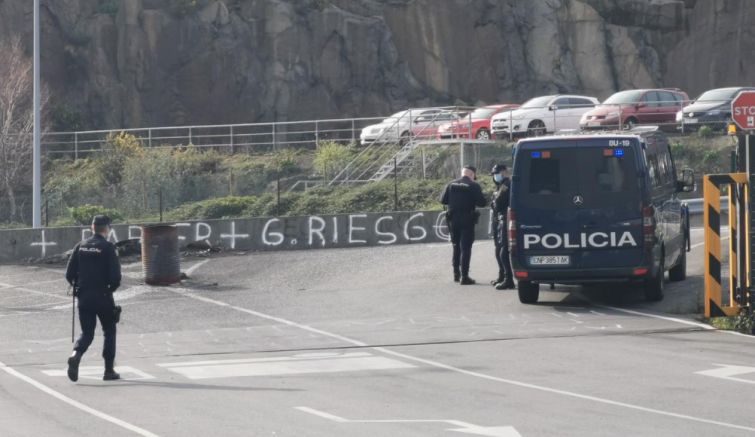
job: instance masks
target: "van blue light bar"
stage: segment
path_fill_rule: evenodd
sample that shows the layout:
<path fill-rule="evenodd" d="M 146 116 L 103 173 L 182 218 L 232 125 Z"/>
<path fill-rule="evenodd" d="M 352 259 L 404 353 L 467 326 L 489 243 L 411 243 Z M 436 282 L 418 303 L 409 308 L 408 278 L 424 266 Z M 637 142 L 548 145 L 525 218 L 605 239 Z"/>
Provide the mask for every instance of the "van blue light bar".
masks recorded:
<path fill-rule="evenodd" d="M 532 152 L 531 156 L 533 157 L 531 158 L 541 158 L 541 152 Z"/>
<path fill-rule="evenodd" d="M 616 149 L 614 153 L 615 156 L 624 156 L 624 150 L 622 149 Z"/>

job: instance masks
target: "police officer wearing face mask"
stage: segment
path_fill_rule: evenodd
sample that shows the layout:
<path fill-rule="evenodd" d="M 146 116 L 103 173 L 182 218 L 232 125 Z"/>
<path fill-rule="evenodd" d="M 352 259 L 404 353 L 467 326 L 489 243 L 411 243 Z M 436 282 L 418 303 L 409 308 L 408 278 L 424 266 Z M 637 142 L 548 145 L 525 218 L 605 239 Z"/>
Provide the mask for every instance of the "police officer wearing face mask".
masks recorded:
<path fill-rule="evenodd" d="M 479 218 L 479 212 L 476 211 L 476 207 L 486 207 L 486 201 L 481 187 L 476 182 L 476 167 L 468 166 L 462 170 L 462 177 L 449 183 L 442 194 L 441 203 L 448 206 L 447 217 L 453 248 L 453 254 L 452 263 L 454 271 L 454 280 L 462 285 L 470 285 L 475 284 L 475 280 L 469 277 L 469 270 L 471 258 L 472 247 L 475 237 L 475 226 Z"/>
<path fill-rule="evenodd" d="M 93 236 L 75 247 L 69 260 L 66 273 L 66 280 L 77 289 L 79 317 L 82 332 L 74 347 L 73 355 L 68 359 L 68 377 L 74 382 L 78 380 L 79 364 L 82 357 L 93 341 L 98 318 L 104 333 L 104 346 L 102 356 L 105 362 L 105 369 L 103 380 L 120 380 L 120 375 L 114 371 L 114 363 L 116 352 L 116 324 L 118 319 L 113 294 L 121 284 L 121 268 L 117 248 L 107 240 L 110 230 L 110 217 L 99 215 L 93 219 L 92 228 Z"/>
<path fill-rule="evenodd" d="M 513 289 L 514 285 L 511 266 L 509 256 L 507 225 L 507 213 L 510 202 L 510 192 L 511 182 L 507 174 L 507 169 L 506 165 L 498 164 L 491 171 L 497 190 L 494 195 L 494 199 L 491 205 L 493 212 L 493 228 L 495 247 L 495 254 L 499 267 L 499 271 L 498 278 L 492 282 L 498 290 Z"/>

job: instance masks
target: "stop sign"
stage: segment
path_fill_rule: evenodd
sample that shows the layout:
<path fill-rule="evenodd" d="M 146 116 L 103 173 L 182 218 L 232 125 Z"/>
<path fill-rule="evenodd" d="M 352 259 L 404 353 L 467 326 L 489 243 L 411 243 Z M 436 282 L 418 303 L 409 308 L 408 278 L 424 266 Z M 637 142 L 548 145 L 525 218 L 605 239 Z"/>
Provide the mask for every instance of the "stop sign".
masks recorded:
<path fill-rule="evenodd" d="M 743 130 L 755 130 L 755 91 L 743 91 L 732 101 L 732 117 L 735 124 Z"/>

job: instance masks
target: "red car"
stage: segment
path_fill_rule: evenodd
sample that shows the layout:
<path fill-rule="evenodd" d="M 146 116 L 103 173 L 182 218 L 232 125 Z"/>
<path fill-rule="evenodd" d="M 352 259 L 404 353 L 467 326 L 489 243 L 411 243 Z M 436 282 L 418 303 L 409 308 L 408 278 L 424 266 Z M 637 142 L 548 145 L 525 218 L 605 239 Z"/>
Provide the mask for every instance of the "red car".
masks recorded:
<path fill-rule="evenodd" d="M 639 124 L 654 125 L 660 126 L 662 130 L 670 127 L 673 131 L 676 127 L 676 114 L 690 103 L 687 94 L 677 89 L 650 89 L 646 90 L 634 90 L 618 92 L 613 95 L 596 108 L 584 114 L 579 124 L 582 130 L 618 129 L 620 125 L 626 129 L 630 129 Z"/>
<path fill-rule="evenodd" d="M 454 121 L 445 123 L 440 126 L 437 131 L 437 139 L 468 138 L 487 140 L 491 139 L 491 120 L 493 116 L 501 112 L 513 110 L 519 108 L 519 105 L 511 104 L 501 104 L 482 107 L 476 109 L 469 114 Z"/>

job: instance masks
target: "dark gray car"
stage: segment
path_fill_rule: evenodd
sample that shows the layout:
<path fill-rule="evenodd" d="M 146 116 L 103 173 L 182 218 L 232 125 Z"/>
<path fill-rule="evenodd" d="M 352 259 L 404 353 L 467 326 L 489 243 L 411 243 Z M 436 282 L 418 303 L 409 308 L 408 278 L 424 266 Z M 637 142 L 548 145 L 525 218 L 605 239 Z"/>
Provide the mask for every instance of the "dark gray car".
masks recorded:
<path fill-rule="evenodd" d="M 724 130 L 731 122 L 731 104 L 733 100 L 740 92 L 755 90 L 755 88 L 749 87 L 733 87 L 710 90 L 704 93 L 695 99 L 692 103 L 677 114 L 677 129 L 680 131 L 697 131 L 703 126 L 708 126 L 714 130 Z"/>

